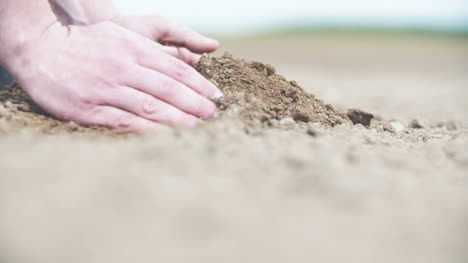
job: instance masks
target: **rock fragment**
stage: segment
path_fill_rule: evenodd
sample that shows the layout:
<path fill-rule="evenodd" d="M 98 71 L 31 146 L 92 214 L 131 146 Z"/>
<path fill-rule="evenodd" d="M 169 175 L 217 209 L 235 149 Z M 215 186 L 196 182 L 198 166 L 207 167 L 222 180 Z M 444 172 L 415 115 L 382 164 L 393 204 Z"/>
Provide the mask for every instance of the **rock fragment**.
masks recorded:
<path fill-rule="evenodd" d="M 413 119 L 409 125 L 409 128 L 414 129 L 423 129 L 425 126 L 423 122 L 415 119 L 414 120 Z"/>
<path fill-rule="evenodd" d="M 390 122 L 390 126 L 394 132 L 399 133 L 405 130 L 404 125 L 399 122 Z"/>
<path fill-rule="evenodd" d="M 393 121 L 384 126 L 384 130 L 395 133 L 399 133 L 405 130 L 404 125 L 399 122 Z"/>
<path fill-rule="evenodd" d="M 286 128 L 289 129 L 294 128 L 296 123 L 295 123 L 294 119 L 290 118 L 285 118 L 281 120 L 280 119 L 279 123 L 282 128 Z"/>
<path fill-rule="evenodd" d="M 9 113 L 7 109 L 2 105 L 0 105 L 0 117 L 4 116 L 2 117 L 4 117 L 8 115 Z"/>
<path fill-rule="evenodd" d="M 374 117 L 374 115 L 370 113 L 362 111 L 363 110 L 357 109 L 349 109 L 347 113 L 348 118 L 354 123 L 352 124 L 361 124 L 366 127 L 370 127 L 371 121 Z"/>

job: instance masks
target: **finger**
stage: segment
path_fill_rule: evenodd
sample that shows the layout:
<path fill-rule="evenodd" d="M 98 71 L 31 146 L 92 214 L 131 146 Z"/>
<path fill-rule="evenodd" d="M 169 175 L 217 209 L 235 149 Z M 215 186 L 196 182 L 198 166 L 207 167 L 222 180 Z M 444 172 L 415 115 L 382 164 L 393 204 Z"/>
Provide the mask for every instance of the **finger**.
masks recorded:
<path fill-rule="evenodd" d="M 213 84 L 198 73 L 195 69 L 178 59 L 153 49 L 145 49 L 145 55 L 138 58 L 138 63 L 142 66 L 157 71 L 174 79 L 192 89 L 203 96 L 217 100 L 223 97 L 222 92 Z M 162 57 L 161 54 L 167 55 Z"/>
<path fill-rule="evenodd" d="M 106 106 L 98 106 L 89 113 L 86 120 L 82 122 L 83 124 L 105 126 L 115 128 L 127 132 L 137 133 L 141 133 L 153 130 L 157 130 L 161 128 L 161 125 L 159 124 L 145 119 L 123 110 L 114 107 Z"/>
<path fill-rule="evenodd" d="M 177 58 L 178 58 L 193 67 L 198 63 L 202 55 L 196 54 L 192 52 L 186 48 L 179 47 L 177 48 L 178 52 Z"/>
<path fill-rule="evenodd" d="M 192 115 L 206 120 L 213 119 L 217 114 L 217 109 L 215 104 L 203 96 L 199 94 L 185 85 L 171 78 L 156 71 L 142 67 L 138 67 L 131 73 L 134 77 L 130 80 L 125 82 L 125 86 L 133 87 L 141 91 L 176 107 L 183 111 Z"/>
<path fill-rule="evenodd" d="M 179 51 L 177 47 L 173 46 L 160 45 L 161 49 L 167 54 L 172 56 L 177 57 L 179 56 Z"/>
<path fill-rule="evenodd" d="M 158 41 L 165 41 L 181 46 L 186 47 L 192 51 L 199 53 L 206 53 L 216 51 L 219 47 L 219 43 L 217 40 L 206 37 L 184 26 L 178 24 L 171 21 L 166 21 L 165 29 L 166 28 L 165 34 L 162 34 L 163 38 Z"/>
<path fill-rule="evenodd" d="M 106 105 L 116 107 L 134 114 L 146 119 L 171 126 L 178 126 L 193 127 L 200 123 L 201 120 L 171 105 L 143 92 L 133 88 L 121 86 L 105 96 L 101 101 Z"/>
<path fill-rule="evenodd" d="M 193 67 L 198 63 L 202 55 L 196 54 L 192 52 L 186 48 L 173 46 L 171 45 L 163 45 L 161 46 L 164 52 L 181 60 Z"/>

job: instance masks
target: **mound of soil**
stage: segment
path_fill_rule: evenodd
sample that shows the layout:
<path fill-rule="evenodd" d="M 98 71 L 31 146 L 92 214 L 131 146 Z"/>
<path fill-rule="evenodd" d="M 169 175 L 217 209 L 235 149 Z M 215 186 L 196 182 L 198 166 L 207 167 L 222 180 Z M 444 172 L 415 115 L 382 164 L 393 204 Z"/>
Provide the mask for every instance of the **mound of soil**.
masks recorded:
<path fill-rule="evenodd" d="M 227 53 L 220 57 L 203 56 L 196 68 L 199 72 L 216 85 L 223 91 L 225 98 L 218 103 L 221 110 L 228 110 L 232 108 L 246 125 L 257 125 L 259 120 L 267 126 L 276 126 L 277 121 L 290 119 L 300 123 L 317 122 L 329 127 L 350 122 L 346 114 L 336 111 L 330 104 L 326 104 L 320 100 L 316 99 L 314 95 L 306 92 L 294 81 L 288 81 L 282 76 L 276 74 L 276 70 L 273 66 L 257 62 L 235 59 Z"/>
<path fill-rule="evenodd" d="M 216 102 L 222 112 L 220 121 L 232 122 L 233 118 L 240 121 L 246 128 L 279 128 L 286 127 L 290 128 L 299 127 L 303 124 L 312 123 L 319 123 L 326 127 L 332 127 L 341 124 L 361 124 L 369 128 L 373 115 L 357 109 L 352 109 L 345 113 L 335 110 L 332 105 L 326 104 L 320 100 L 316 99 L 314 95 L 306 92 L 294 81 L 288 81 L 283 76 L 277 75 L 274 67 L 258 62 L 253 62 L 234 58 L 227 53 L 221 57 L 203 56 L 196 68 L 201 74 L 214 83 L 224 92 L 224 98 Z M 0 89 L 0 132 L 12 132 L 26 128 L 32 128 L 43 133 L 57 133 L 62 132 L 84 134 L 114 135 L 119 133 L 107 128 L 85 126 L 57 119 L 43 111 L 25 94 L 17 84 Z"/>

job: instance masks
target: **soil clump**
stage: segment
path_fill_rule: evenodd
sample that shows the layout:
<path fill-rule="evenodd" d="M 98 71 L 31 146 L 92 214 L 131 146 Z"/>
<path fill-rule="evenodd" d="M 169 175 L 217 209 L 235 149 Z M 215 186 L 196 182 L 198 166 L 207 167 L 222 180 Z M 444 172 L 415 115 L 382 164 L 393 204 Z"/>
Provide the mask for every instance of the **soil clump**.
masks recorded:
<path fill-rule="evenodd" d="M 217 103 L 221 110 L 235 112 L 246 126 L 258 126 L 260 121 L 263 126 L 272 127 L 277 127 L 281 120 L 292 120 L 297 123 L 320 123 L 328 128 L 341 124 L 350 123 L 348 116 L 344 113 L 335 110 L 333 106 L 317 99 L 314 95 L 305 91 L 294 81 L 289 81 L 283 76 L 276 74 L 276 69 L 271 65 L 234 58 L 228 52 L 221 57 L 211 57 L 206 55 L 202 57 L 196 68 L 199 72 L 216 85 L 224 92 L 224 98 Z"/>

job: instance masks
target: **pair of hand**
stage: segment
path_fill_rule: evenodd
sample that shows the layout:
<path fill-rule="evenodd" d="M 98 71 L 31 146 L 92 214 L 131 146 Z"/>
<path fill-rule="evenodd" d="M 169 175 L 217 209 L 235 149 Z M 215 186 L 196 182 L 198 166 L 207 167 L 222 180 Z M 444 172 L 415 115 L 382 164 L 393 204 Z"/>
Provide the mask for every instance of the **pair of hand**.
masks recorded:
<path fill-rule="evenodd" d="M 56 22 L 42 33 L 38 40 L 25 46 L 14 61 L 15 75 L 16 79 L 30 97 L 47 112 L 59 118 L 89 125 L 101 125 L 117 128 L 131 132 L 141 132 L 164 125 L 193 127 L 202 121 L 217 117 L 217 108 L 209 99 L 220 99 L 222 95 L 221 91 L 192 68 L 198 61 L 201 53 L 212 52 L 218 48 L 218 42 L 203 36 L 159 16 L 135 17 L 114 17 L 111 21 L 88 26 L 64 26 Z M 160 43 L 169 43 L 172 45 L 164 45 Z"/>

